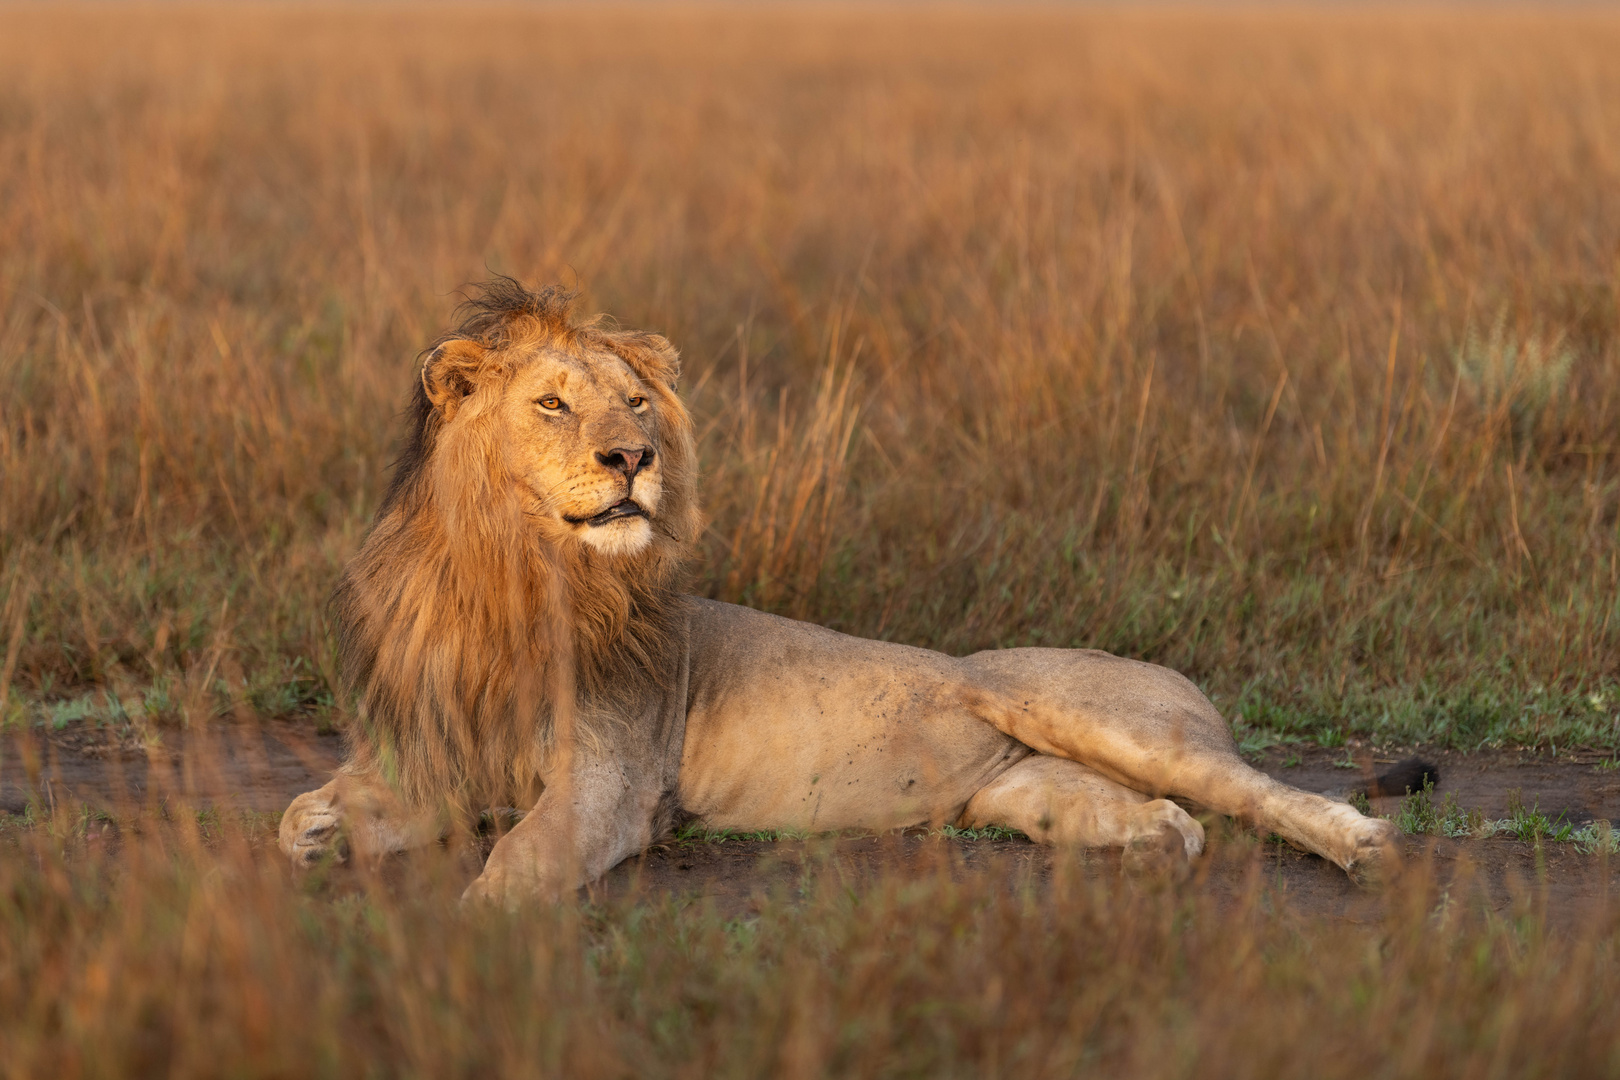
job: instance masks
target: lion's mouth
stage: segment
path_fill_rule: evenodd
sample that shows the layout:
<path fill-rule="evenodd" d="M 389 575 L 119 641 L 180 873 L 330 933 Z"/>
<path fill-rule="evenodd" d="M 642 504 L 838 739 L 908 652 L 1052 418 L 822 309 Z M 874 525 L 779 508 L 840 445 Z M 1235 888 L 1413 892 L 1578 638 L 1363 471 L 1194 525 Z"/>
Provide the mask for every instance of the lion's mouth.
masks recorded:
<path fill-rule="evenodd" d="M 587 518 L 565 517 L 569 522 L 575 524 L 586 524 L 596 528 L 620 519 L 632 517 L 648 517 L 647 513 L 639 504 L 627 498 L 611 506 L 597 515 Z"/>

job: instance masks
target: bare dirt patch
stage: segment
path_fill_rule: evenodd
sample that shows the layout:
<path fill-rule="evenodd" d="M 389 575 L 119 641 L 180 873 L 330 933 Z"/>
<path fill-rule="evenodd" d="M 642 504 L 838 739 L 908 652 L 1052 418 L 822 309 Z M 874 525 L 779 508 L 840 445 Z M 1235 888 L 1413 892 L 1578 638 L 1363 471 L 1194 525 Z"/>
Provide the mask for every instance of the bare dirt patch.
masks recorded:
<path fill-rule="evenodd" d="M 229 724 L 198 730 L 163 729 L 142 743 L 108 728 L 73 723 L 58 731 L 23 733 L 8 731 L 0 736 L 0 811 L 22 815 L 32 802 L 43 805 L 68 800 L 107 810 L 177 795 L 197 805 L 260 812 L 280 812 L 296 794 L 324 784 L 341 759 L 341 739 L 295 723 Z"/>
<path fill-rule="evenodd" d="M 85 725 L 24 737 L 13 731 L 0 736 L 0 810 L 13 814 L 79 802 L 101 810 L 180 798 L 196 806 L 278 813 L 294 795 L 323 783 L 340 758 L 341 740 L 295 724 L 231 725 L 203 733 L 167 732 L 159 744 L 131 745 Z M 669 842 L 621 865 L 590 891 L 601 899 L 638 891 L 687 903 L 712 903 L 723 913 L 744 917 L 772 892 L 805 888 L 829 873 L 854 888 L 883 875 L 906 877 L 992 871 L 1014 888 L 1048 888 L 1062 859 L 1077 859 L 1085 875 L 1119 876 L 1118 852 L 1061 853 L 1018 839 L 963 839 L 917 829 L 897 833 L 772 840 L 734 836 Z M 1580 852 L 1573 844 L 1495 836 L 1486 838 L 1411 837 L 1407 846 L 1412 863 L 1453 892 L 1457 900 L 1504 911 L 1535 906 L 1555 922 L 1573 921 L 1616 887 L 1620 861 Z M 1491 819 L 1505 817 L 1516 803 L 1572 825 L 1620 818 L 1620 777 L 1598 753 L 1488 750 L 1471 753 L 1419 751 L 1440 768 L 1436 793 Z M 1189 886 L 1229 895 L 1258 883 L 1272 887 L 1299 913 L 1363 922 L 1378 918 L 1389 899 L 1360 891 L 1335 866 L 1217 819 L 1205 818 L 1211 843 Z M 1339 790 L 1364 782 L 1376 769 L 1411 752 L 1293 747 L 1271 750 L 1260 764 L 1270 774 L 1309 790 Z M 420 860 L 441 861 L 431 852 L 395 861 L 387 877 L 404 888 Z M 1374 799 L 1374 810 L 1394 816 L 1401 799 Z M 478 871 L 476 856 L 454 858 L 469 877 Z"/>

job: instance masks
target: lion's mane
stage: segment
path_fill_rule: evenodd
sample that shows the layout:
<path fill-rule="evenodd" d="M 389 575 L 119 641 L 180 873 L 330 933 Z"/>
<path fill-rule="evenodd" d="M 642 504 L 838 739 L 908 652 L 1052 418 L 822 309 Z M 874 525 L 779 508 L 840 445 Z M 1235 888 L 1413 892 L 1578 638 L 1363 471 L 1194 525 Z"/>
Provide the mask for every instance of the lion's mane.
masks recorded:
<path fill-rule="evenodd" d="M 653 392 L 658 409 L 664 492 L 649 545 L 635 556 L 609 558 L 578 542 L 548 540 L 503 461 L 499 421 L 482 414 L 477 429 L 458 434 L 453 452 L 440 447 L 445 420 L 419 384 L 409 409 L 407 438 L 370 533 L 340 579 L 332 603 L 343 675 L 357 701 L 346 771 L 380 773 L 413 805 L 523 805 L 536 794 L 560 717 L 569 715 L 576 738 L 593 740 L 615 701 L 658 690 L 673 672 L 674 650 L 682 647 L 678 599 L 686 554 L 699 528 L 692 421 L 674 391 L 679 357 L 658 335 L 611 330 L 571 315 L 572 294 L 554 286 L 531 292 L 512 279 L 487 282 L 460 308 L 461 323 L 424 354 L 452 341 L 473 341 L 486 351 L 479 384 L 498 390 L 530 348 L 607 349 L 625 360 Z"/>

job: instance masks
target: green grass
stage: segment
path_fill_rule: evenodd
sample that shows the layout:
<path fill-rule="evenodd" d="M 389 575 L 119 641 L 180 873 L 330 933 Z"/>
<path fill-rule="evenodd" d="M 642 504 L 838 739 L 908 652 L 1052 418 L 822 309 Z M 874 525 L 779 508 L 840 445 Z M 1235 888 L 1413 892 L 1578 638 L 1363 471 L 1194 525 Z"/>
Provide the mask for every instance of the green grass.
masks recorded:
<path fill-rule="evenodd" d="M 951 839 L 971 841 L 986 840 L 997 841 L 1020 840 L 1028 840 L 1027 835 L 1018 830 L 994 825 L 978 828 L 963 828 L 947 825 L 935 830 L 938 835 Z"/>
<path fill-rule="evenodd" d="M 828 836 L 837 834 L 822 834 L 790 829 L 786 830 L 769 829 L 746 831 L 724 828 L 710 828 L 695 820 L 678 827 L 674 834 L 674 842 L 683 845 L 712 844 L 723 844 L 729 841 L 772 842 L 783 840 L 803 840 L 815 836 Z"/>
<path fill-rule="evenodd" d="M 1489 819 L 1479 809 L 1463 809 L 1454 793 L 1448 793 L 1443 800 L 1435 801 L 1433 783 L 1427 780 L 1421 790 L 1407 792 L 1392 819 L 1401 830 L 1410 835 L 1431 835 L 1452 838 L 1474 838 L 1507 837 L 1536 845 L 1544 841 L 1573 844 L 1582 854 L 1620 854 L 1620 842 L 1607 819 L 1578 826 L 1565 820 L 1563 814 L 1553 819 L 1539 809 L 1539 800 L 1526 807 L 1518 790 L 1509 793 L 1507 818 Z M 1366 812 L 1365 799 L 1361 807 Z"/>
<path fill-rule="evenodd" d="M 1327 686 L 1283 696 L 1249 690 L 1238 701 L 1233 722 L 1242 747 L 1258 751 L 1300 740 L 1330 747 L 1340 745 L 1345 737 L 1367 738 L 1380 745 L 1424 745 L 1465 751 L 1512 746 L 1543 748 L 1616 748 L 1620 733 L 1610 706 L 1620 691 L 1614 681 L 1601 681 L 1596 687 L 1552 691 L 1540 685 L 1516 687 L 1497 673 L 1486 671 L 1461 685 L 1440 685 L 1432 681 L 1371 691 L 1353 690 L 1335 694 Z"/>
<path fill-rule="evenodd" d="M 744 831 L 726 828 L 709 828 L 696 820 L 676 828 L 673 839 L 676 844 L 723 844 L 730 841 L 771 842 L 786 840 L 799 841 L 819 837 L 836 837 L 839 833 L 815 833 L 798 830 L 760 830 Z M 934 830 L 930 834 L 952 839 L 972 841 L 983 840 L 1027 840 L 1025 834 L 1020 831 L 999 826 L 980 828 L 962 828 L 946 825 Z"/>
<path fill-rule="evenodd" d="M 1437 804 L 1433 796 L 1434 783 L 1426 777 L 1423 788 L 1417 791 L 1408 791 L 1392 820 L 1404 832 L 1410 835 L 1435 835 L 1453 838 L 1483 836 L 1495 831 L 1495 822 L 1488 823 L 1482 812 L 1473 809 L 1465 810 L 1460 806 L 1454 793 L 1449 793 Z"/>

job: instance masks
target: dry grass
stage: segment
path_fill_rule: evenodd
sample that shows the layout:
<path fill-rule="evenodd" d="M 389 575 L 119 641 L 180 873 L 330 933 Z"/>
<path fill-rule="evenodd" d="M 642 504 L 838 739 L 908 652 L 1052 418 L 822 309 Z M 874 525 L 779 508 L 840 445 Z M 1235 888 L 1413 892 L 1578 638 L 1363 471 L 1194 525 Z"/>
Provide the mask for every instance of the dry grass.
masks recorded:
<path fill-rule="evenodd" d="M 653 896 L 528 911 L 516 917 L 454 907 L 460 883 L 449 860 L 419 862 L 401 887 L 370 877 L 296 880 L 245 831 L 212 820 L 205 834 L 184 818 L 124 830 L 117 855 L 106 854 L 103 827 L 37 829 L 5 840 L 0 865 L 0 1074 L 10 1077 L 218 1076 L 911 1077 L 1080 1076 L 1558 1077 L 1611 1075 L 1620 1064 L 1620 921 L 1604 906 L 1561 933 L 1549 932 L 1534 888 L 1508 913 L 1491 916 L 1462 882 L 1440 894 L 1418 873 L 1378 920 L 1329 928 L 1291 915 L 1258 861 L 1235 892 L 1132 893 L 1068 865 L 1045 888 L 1012 885 L 994 868 L 956 875 L 943 848 L 935 868 L 854 883 L 829 868 L 759 898 L 743 919 Z"/>
<path fill-rule="evenodd" d="M 0 722 L 117 723 L 138 737 L 227 711 L 340 717 L 321 605 L 374 506 L 416 352 L 446 321 L 456 288 L 491 271 L 580 282 L 591 304 L 677 340 L 702 433 L 711 528 L 694 588 L 862 633 L 959 651 L 1020 643 L 1099 646 L 1184 668 L 1218 698 L 1246 737 L 1615 744 L 1620 691 L 1620 65 L 1620 19 L 1604 12 L 1301 11 L 631 8 L 0 7 Z M 335 898 L 230 830 L 206 843 L 184 824 L 127 830 L 114 860 L 58 820 L 0 843 L 0 1073 L 7 1076 L 400 1074 L 685 1075 L 1595 1075 L 1620 1069 L 1615 921 L 1602 910 L 1570 934 L 1545 934 L 1532 906 L 1503 922 L 1414 884 L 1381 924 L 1323 935 L 1285 915 L 1259 882 L 1229 904 L 1196 894 L 1142 901 L 1078 879 L 1037 896 L 976 876 L 815 885 L 739 921 L 650 901 L 498 917 L 455 912 L 449 882 L 426 873 L 397 897 L 375 885 Z"/>
<path fill-rule="evenodd" d="M 296 714 L 333 701 L 322 601 L 375 503 L 416 352 L 445 322 L 459 285 L 494 271 L 579 281 L 592 305 L 669 334 L 686 351 L 688 392 L 702 421 L 712 529 L 695 588 L 859 632 L 959 651 L 1019 643 L 1097 646 L 1181 667 L 1210 690 L 1252 737 L 1613 742 L 1619 652 L 1616 436 L 1620 407 L 1620 111 L 1620 19 L 1604 13 L 1003 11 L 480 8 L 99 7 L 0 11 L 0 610 L 11 715 L 195 718 L 229 708 Z"/>

